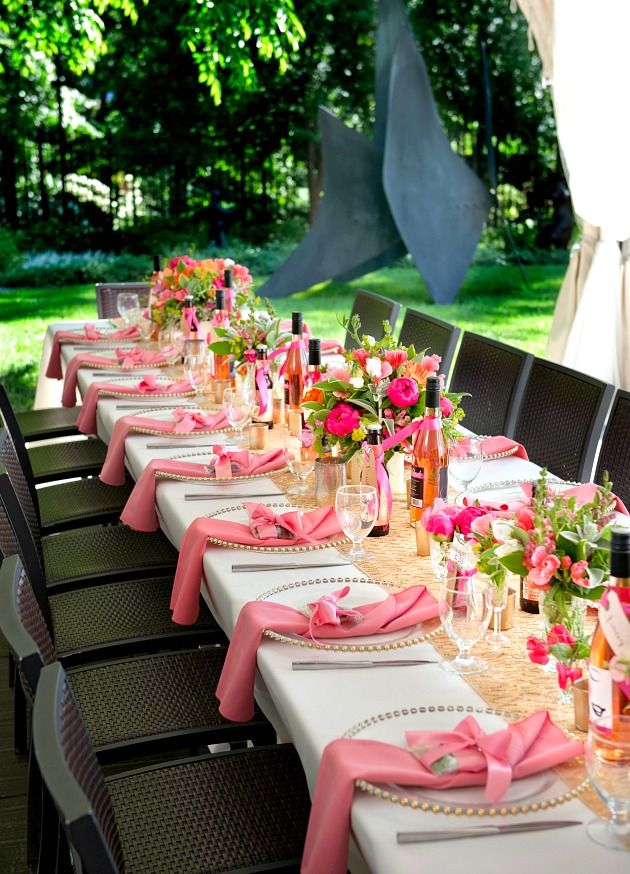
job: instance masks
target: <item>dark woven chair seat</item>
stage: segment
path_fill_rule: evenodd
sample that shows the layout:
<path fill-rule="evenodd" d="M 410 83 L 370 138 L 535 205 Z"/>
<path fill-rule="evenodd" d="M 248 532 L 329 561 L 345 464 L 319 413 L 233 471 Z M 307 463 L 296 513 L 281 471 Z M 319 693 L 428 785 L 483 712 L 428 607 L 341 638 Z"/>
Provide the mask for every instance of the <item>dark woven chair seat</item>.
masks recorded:
<path fill-rule="evenodd" d="M 26 441 L 35 441 L 79 434 L 76 424 L 77 414 L 77 409 L 60 407 L 25 411 L 15 414 L 23 436 Z"/>
<path fill-rule="evenodd" d="M 62 530 L 88 524 L 85 520 L 91 520 L 92 524 L 117 521 L 133 487 L 131 480 L 120 487 L 103 484 L 97 477 L 61 482 L 37 490 L 37 495 L 43 533 L 48 533 L 46 529 Z"/>
<path fill-rule="evenodd" d="M 243 752 L 202 758 L 179 764 L 162 766 L 107 779 L 122 849 L 125 874 L 172 874 L 196 872 L 226 872 L 266 864 L 295 860 L 295 871 L 299 870 L 310 806 L 310 802 L 300 761 L 294 749 L 285 745 L 274 748 L 251 749 Z"/>
<path fill-rule="evenodd" d="M 177 551 L 160 531 L 152 533 L 138 533 L 123 525 L 107 526 L 92 526 L 52 535 L 42 538 L 42 551 L 47 587 L 106 577 L 118 579 L 164 575 L 173 570 L 179 557 Z"/>
<path fill-rule="evenodd" d="M 75 653 L 81 653 L 87 649 L 114 647 L 137 641 L 140 648 L 153 649 L 175 646 L 180 638 L 222 639 L 223 635 L 207 607 L 202 603 L 198 620 L 193 626 L 180 626 L 173 623 L 169 606 L 173 580 L 169 577 L 163 578 L 107 584 L 51 595 L 49 601 L 56 652 L 61 659 Z"/>
<path fill-rule="evenodd" d="M 615 493 L 626 505 L 630 507 L 630 392 L 618 390 L 603 439 L 594 480 L 601 483 L 604 472 L 608 472 Z"/>
<path fill-rule="evenodd" d="M 90 438 L 85 440 L 76 440 L 40 446 L 32 446 L 28 451 L 35 481 L 39 483 L 47 482 L 74 477 L 99 475 L 107 452 L 107 445 L 97 438 Z"/>
<path fill-rule="evenodd" d="M 93 744 L 97 748 L 168 733 L 183 732 L 217 726 L 217 732 L 233 724 L 221 717 L 215 692 L 227 650 L 223 645 L 173 653 L 150 655 L 74 669 L 67 671 L 68 681 Z M 258 710 L 257 720 L 263 719 Z"/>

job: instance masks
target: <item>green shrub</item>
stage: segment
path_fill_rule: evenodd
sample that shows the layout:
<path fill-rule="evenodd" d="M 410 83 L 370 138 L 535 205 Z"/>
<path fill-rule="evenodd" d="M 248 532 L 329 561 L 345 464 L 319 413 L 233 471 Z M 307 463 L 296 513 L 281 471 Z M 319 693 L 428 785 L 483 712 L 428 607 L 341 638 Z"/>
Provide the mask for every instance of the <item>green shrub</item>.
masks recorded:
<path fill-rule="evenodd" d="M 20 259 L 20 254 L 18 248 L 16 236 L 9 228 L 0 225 L 0 279 L 2 274 L 1 271 L 9 270 L 19 263 Z"/>
<path fill-rule="evenodd" d="M 143 280 L 151 271 L 152 265 L 149 256 L 124 255 L 112 255 L 97 251 L 80 253 L 60 253 L 52 251 L 26 253 L 21 262 L 15 263 L 7 269 L 0 269 L 0 284 L 16 287 L 21 286 L 37 287 L 66 285 L 82 283 L 137 281 Z"/>

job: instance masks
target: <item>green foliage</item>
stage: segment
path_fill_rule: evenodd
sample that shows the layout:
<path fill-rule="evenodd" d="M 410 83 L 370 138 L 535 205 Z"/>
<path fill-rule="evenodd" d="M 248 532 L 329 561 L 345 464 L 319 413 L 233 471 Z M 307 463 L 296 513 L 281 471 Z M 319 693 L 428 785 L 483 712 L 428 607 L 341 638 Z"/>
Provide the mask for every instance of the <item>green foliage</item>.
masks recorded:
<path fill-rule="evenodd" d="M 9 229 L 0 225 L 0 282 L 2 275 L 2 271 L 9 270 L 19 263 L 20 257 L 18 247 L 16 234 Z"/>
<path fill-rule="evenodd" d="M 102 252 L 86 252 L 78 254 L 47 251 L 35 253 L 26 253 L 21 261 L 6 268 L 4 260 L 0 260 L 0 284 L 11 286 L 26 286 L 37 287 L 62 286 L 77 283 L 143 281 L 150 272 L 151 263 L 148 256 L 120 255 L 116 256 Z"/>

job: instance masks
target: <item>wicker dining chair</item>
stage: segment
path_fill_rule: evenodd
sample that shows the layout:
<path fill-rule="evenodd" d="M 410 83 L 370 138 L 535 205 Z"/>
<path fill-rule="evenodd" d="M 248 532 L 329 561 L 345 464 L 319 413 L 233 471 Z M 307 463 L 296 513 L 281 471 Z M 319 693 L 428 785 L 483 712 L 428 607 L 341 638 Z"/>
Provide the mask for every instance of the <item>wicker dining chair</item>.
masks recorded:
<path fill-rule="evenodd" d="M 97 476 L 105 460 L 107 449 L 106 443 L 95 437 L 85 438 L 81 435 L 80 439 L 33 446 L 27 449 L 25 443 L 25 438 L 21 431 L 18 421 L 4 387 L 0 385 L 0 413 L 15 445 L 23 448 L 23 452 L 28 454 L 34 482 L 39 484 L 80 477 Z"/>
<path fill-rule="evenodd" d="M 450 323 L 409 307 L 405 314 L 399 337 L 399 344 L 406 346 L 413 345 L 417 353 L 427 349 L 430 354 L 437 354 L 442 358 L 440 372 L 448 379 L 461 330 L 456 326 Z"/>
<path fill-rule="evenodd" d="M 361 327 L 359 335 L 370 335 L 378 340 L 382 338 L 384 333 L 383 326 L 383 321 L 388 321 L 393 331 L 400 309 L 400 303 L 364 290 L 357 290 L 350 316 L 359 315 L 361 322 Z M 351 350 L 357 347 L 357 343 L 348 331 L 345 341 L 345 350 Z"/>
<path fill-rule="evenodd" d="M 171 576 L 177 563 L 178 553 L 161 531 L 146 533 L 136 532 L 124 525 L 107 526 L 93 525 L 42 536 L 37 509 L 33 504 L 27 482 L 19 465 L 10 451 L 11 444 L 6 431 L 0 429 L 0 499 L 6 501 L 8 495 L 15 490 L 23 513 L 22 519 L 11 520 L 18 529 L 24 527 L 24 538 L 34 540 L 37 557 L 43 567 L 47 586 L 58 591 L 83 587 L 97 583 Z"/>
<path fill-rule="evenodd" d="M 275 731 L 258 710 L 254 719 L 246 724 L 228 722 L 220 715 L 215 691 L 224 663 L 227 648 L 223 645 L 205 645 L 195 648 L 98 661 L 98 650 L 91 653 L 88 665 L 71 667 L 65 666 L 69 685 L 76 699 L 91 740 L 101 763 L 127 761 L 147 753 L 161 756 L 211 743 L 274 743 Z M 17 666 L 20 690 L 31 708 L 43 666 L 64 660 L 57 651 L 50 615 L 44 613 L 18 556 L 11 556 L 0 569 L 0 627 Z M 28 855 L 31 860 L 37 856 L 40 807 L 36 795 L 40 791 L 34 763 L 29 766 L 29 840 Z"/>
<path fill-rule="evenodd" d="M 133 283 L 97 283 L 95 286 L 98 317 L 111 319 L 120 317 L 117 306 L 117 300 L 119 295 L 124 292 L 134 292 L 138 294 L 140 306 L 146 307 L 149 301 L 150 285 L 148 282 L 135 282 Z"/>
<path fill-rule="evenodd" d="M 614 492 L 626 505 L 630 507 L 630 392 L 618 390 L 616 394 L 603 437 L 595 474 L 594 481 L 601 484 L 604 472 L 607 472 L 612 483 Z"/>
<path fill-rule="evenodd" d="M 286 744 L 204 755 L 136 769 L 105 778 L 61 664 L 55 663 L 42 669 L 35 699 L 33 726 L 33 742 L 42 777 L 58 811 L 70 846 L 85 874 L 154 874 L 160 870 L 172 874 L 188 874 L 192 871 L 218 872 L 299 871 L 310 806 L 306 782 L 295 748 Z"/>
<path fill-rule="evenodd" d="M 463 424 L 475 433 L 483 435 L 502 435 L 513 438 L 516 421 L 533 361 L 533 355 L 524 351 L 466 330 L 463 334 L 453 369 L 449 389 L 454 392 L 468 392 L 472 396 L 463 398 L 462 405 L 466 413 Z"/>
<path fill-rule="evenodd" d="M 550 361 L 535 359 L 525 391 L 513 437 L 525 446 L 530 460 L 562 478 L 571 481 L 590 481 L 593 473 L 595 455 L 614 393 L 614 386 Z"/>
<path fill-rule="evenodd" d="M 11 474 L 25 480 L 31 497 L 31 501 L 37 512 L 42 534 L 50 534 L 65 530 L 97 524 L 108 524 L 117 522 L 134 485 L 129 477 L 122 486 L 110 486 L 101 482 L 96 476 L 51 483 L 37 490 L 28 452 L 25 445 L 19 436 L 16 442 L 9 433 L 9 440 L 0 443 L 0 459 L 9 469 Z"/>

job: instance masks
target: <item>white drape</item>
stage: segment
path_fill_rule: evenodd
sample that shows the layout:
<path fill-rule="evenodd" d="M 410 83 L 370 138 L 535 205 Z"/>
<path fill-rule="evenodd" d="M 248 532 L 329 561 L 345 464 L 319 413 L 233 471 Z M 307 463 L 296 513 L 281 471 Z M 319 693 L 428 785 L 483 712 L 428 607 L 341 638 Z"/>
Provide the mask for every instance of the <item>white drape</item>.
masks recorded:
<path fill-rule="evenodd" d="M 558 299 L 547 351 L 547 356 L 625 388 L 630 388 L 630 326 L 629 311 L 630 276 L 626 276 L 627 242 L 630 238 L 630 162 L 627 155 L 630 142 L 630 112 L 626 103 L 630 87 L 630 63 L 628 51 L 630 28 L 630 1 L 622 0 L 553 0 L 552 21 L 549 16 L 549 0 L 518 0 L 540 46 L 536 31 L 546 19 L 549 33 L 553 32 L 552 80 L 557 129 L 575 212 L 580 217 L 584 233 L 578 253 L 573 256 Z"/>

